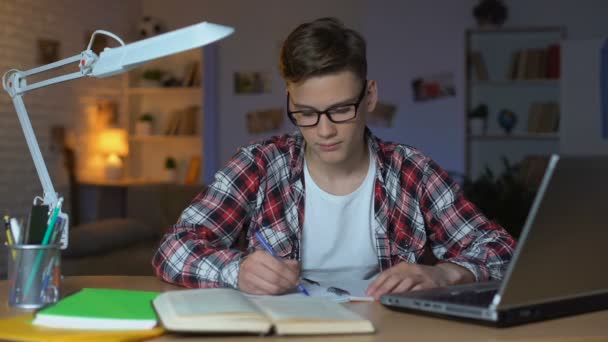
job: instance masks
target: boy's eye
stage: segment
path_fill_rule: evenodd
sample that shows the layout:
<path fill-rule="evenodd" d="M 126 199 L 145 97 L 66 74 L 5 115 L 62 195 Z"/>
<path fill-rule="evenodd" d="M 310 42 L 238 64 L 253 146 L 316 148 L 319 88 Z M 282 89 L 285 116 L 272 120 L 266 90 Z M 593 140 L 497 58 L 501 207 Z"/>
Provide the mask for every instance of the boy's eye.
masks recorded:
<path fill-rule="evenodd" d="M 302 116 L 310 117 L 312 116 L 316 116 L 316 112 L 314 111 L 309 110 L 305 110 L 300 112 Z"/>
<path fill-rule="evenodd" d="M 333 114 L 342 114 L 347 113 L 351 110 L 352 106 L 343 106 L 339 107 L 333 108 L 327 111 L 330 113 Z"/>

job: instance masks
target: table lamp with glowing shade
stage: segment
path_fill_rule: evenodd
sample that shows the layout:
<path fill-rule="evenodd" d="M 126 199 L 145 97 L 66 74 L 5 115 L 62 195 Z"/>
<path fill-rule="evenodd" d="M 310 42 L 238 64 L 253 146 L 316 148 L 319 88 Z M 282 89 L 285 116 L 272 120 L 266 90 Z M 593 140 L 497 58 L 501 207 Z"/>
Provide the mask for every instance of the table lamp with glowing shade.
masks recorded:
<path fill-rule="evenodd" d="M 103 155 L 104 161 L 104 172 L 106 180 L 118 180 L 122 178 L 123 174 L 123 162 L 122 157 L 127 156 L 129 152 L 128 135 L 126 130 L 117 128 L 104 129 L 98 136 L 97 150 Z"/>
<path fill-rule="evenodd" d="M 194 25 L 128 44 L 124 43 L 120 38 L 110 32 L 99 30 L 93 33 L 86 49 L 79 54 L 62 60 L 25 71 L 13 69 L 6 72 L 2 78 L 3 87 L 11 97 L 31 155 L 43 188 L 42 203 L 48 205 L 51 212 L 58 212 L 65 222 L 62 230 L 61 243 L 63 249 L 67 248 L 68 226 L 68 217 L 60 208 L 62 200 L 55 191 L 45 164 L 23 101 L 23 95 L 28 92 L 46 86 L 87 76 L 90 77 L 103 78 L 123 73 L 152 60 L 204 46 L 219 40 L 231 34 L 234 30 L 233 28 L 206 22 L 202 22 Z M 68 64 L 78 65 L 79 71 L 28 84 L 27 77 L 61 67 Z M 116 40 L 121 46 L 113 48 L 106 48 L 98 55 L 91 50 L 92 43 L 97 34 L 106 35 Z"/>

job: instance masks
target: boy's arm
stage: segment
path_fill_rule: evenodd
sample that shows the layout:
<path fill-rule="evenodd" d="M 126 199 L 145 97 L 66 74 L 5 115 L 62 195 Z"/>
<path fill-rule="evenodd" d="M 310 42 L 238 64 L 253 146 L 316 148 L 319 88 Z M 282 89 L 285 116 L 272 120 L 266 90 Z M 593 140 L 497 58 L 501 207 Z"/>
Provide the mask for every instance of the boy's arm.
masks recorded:
<path fill-rule="evenodd" d="M 512 257 L 516 242 L 506 231 L 503 227 L 485 217 L 475 205 L 466 199 L 458 184 L 451 179 L 446 172 L 430 160 L 425 167 L 420 189 L 420 203 L 434 254 L 444 262 L 448 262 L 465 268 L 472 273 L 477 281 L 496 279 L 501 279 Z"/>
<path fill-rule="evenodd" d="M 153 258 L 152 262 L 156 275 L 168 282 L 187 287 L 237 287 L 239 268 L 243 252 L 234 248 L 233 245 L 243 228 L 247 228 L 254 206 L 261 179 L 262 159 L 253 156 L 251 149 L 242 149 L 230 160 L 226 166 L 216 174 L 214 182 L 204 191 L 198 195 L 182 213 L 178 221 L 163 237 L 158 250 Z"/>

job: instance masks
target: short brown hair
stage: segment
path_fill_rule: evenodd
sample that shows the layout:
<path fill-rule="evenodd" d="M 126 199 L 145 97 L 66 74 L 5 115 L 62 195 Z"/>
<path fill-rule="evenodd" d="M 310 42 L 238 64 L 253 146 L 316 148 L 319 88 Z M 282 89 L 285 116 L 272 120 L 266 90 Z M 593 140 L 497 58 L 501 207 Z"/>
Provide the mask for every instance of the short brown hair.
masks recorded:
<path fill-rule="evenodd" d="M 279 63 L 281 73 L 287 83 L 297 83 L 310 77 L 330 74 L 342 71 L 352 71 L 364 81 L 367 77 L 366 44 L 364 39 L 358 32 L 347 28 L 337 18 L 321 18 L 301 25 L 291 32 L 283 44 L 281 49 Z"/>

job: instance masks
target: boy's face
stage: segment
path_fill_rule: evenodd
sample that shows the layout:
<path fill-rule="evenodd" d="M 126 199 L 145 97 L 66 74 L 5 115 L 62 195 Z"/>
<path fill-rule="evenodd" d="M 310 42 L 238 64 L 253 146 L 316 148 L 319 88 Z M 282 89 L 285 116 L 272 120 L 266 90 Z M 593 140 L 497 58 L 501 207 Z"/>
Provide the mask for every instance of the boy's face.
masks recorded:
<path fill-rule="evenodd" d="M 337 113 L 332 117 L 339 120 L 339 115 L 345 115 L 340 112 L 343 105 L 354 104 L 361 99 L 353 119 L 338 123 L 333 122 L 328 118 L 327 113 L 321 114 L 316 125 L 308 127 L 299 127 L 302 134 L 307 144 L 306 151 L 307 158 L 311 158 L 318 162 L 334 165 L 348 164 L 352 157 L 365 147 L 364 134 L 367 113 L 374 110 L 377 99 L 377 90 L 375 81 L 370 81 L 366 84 L 353 73 L 349 71 L 344 71 L 338 73 L 310 78 L 298 83 L 291 83 L 286 87 L 289 93 L 288 110 L 310 112 L 331 109 Z"/>

